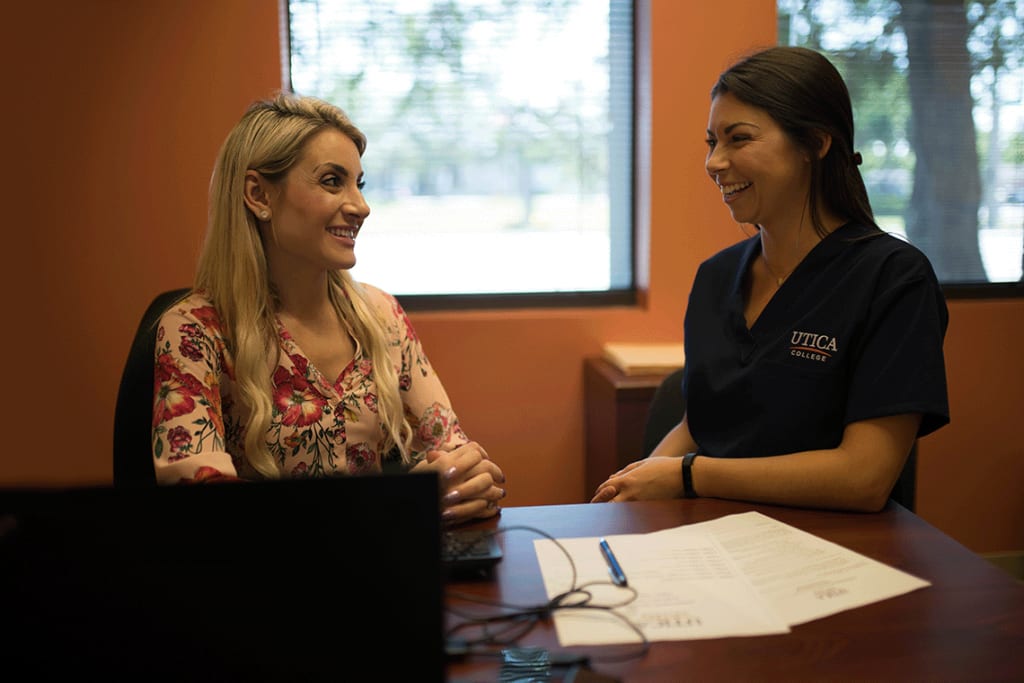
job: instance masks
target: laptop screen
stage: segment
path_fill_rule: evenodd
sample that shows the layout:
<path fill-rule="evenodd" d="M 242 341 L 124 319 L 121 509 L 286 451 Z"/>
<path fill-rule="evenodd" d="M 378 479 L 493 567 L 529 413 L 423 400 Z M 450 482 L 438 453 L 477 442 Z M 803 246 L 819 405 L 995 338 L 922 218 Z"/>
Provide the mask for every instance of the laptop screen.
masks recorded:
<path fill-rule="evenodd" d="M 147 680 L 444 680 L 439 485 L 434 474 L 376 475 L 324 479 L 156 488 L 92 488 L 0 492 L 0 595 L 10 651 L 41 679 L 89 675 Z"/>

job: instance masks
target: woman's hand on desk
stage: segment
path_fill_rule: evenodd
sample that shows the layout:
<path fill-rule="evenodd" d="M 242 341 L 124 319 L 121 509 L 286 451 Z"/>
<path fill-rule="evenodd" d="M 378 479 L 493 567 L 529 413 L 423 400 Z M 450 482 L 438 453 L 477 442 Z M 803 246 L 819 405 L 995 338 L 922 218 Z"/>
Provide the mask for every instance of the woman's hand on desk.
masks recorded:
<path fill-rule="evenodd" d="M 677 457 L 650 457 L 628 465 L 612 475 L 604 482 L 598 486 L 591 502 L 616 502 L 634 500 L 649 500 L 681 497 L 683 492 L 681 459 Z"/>
<path fill-rule="evenodd" d="M 444 508 L 443 517 L 446 522 L 452 523 L 494 516 L 500 509 L 498 503 L 507 494 L 500 485 L 505 483 L 505 477 L 499 466 L 489 459 L 483 448 L 474 441 L 450 451 L 428 451 L 426 458 L 412 470 L 431 469 L 440 474 L 445 487 L 443 502 Z"/>

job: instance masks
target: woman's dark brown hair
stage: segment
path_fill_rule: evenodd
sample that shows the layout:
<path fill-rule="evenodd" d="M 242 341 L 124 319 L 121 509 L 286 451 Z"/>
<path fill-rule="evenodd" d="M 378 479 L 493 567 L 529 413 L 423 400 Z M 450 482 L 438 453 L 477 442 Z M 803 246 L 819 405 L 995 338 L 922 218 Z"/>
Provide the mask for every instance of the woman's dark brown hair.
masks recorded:
<path fill-rule="evenodd" d="M 877 227 L 859 168 L 861 157 L 854 150 L 854 128 L 852 107 L 848 90 L 839 72 L 826 57 L 810 49 L 795 47 L 772 47 L 746 57 L 723 72 L 711 91 L 711 99 L 727 92 L 746 104 L 763 110 L 770 115 L 798 146 L 806 150 L 811 161 L 810 209 L 811 221 L 817 233 L 824 236 L 825 232 L 818 210 L 819 197 L 829 210 L 844 219 Z M 833 138 L 828 153 L 819 159 L 822 132 Z"/>

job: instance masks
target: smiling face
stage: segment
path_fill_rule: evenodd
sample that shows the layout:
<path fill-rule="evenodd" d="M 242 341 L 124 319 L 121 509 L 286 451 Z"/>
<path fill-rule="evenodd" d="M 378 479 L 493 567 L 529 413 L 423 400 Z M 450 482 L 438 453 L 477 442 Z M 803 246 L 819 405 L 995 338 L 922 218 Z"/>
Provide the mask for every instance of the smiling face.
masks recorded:
<path fill-rule="evenodd" d="M 306 143 L 299 157 L 280 182 L 267 187 L 271 218 L 261 223 L 267 260 L 273 277 L 279 283 L 283 277 L 305 273 L 325 273 L 330 270 L 349 269 L 355 265 L 355 239 L 370 210 L 361 192 L 363 174 L 359 152 L 354 142 L 335 128 L 327 128 L 311 137 Z"/>
<path fill-rule="evenodd" d="M 727 92 L 714 97 L 710 110 L 707 134 L 708 150 L 705 169 L 721 191 L 723 199 L 737 222 L 764 226 L 798 224 L 805 209 L 809 194 L 811 164 L 806 152 L 796 145 L 767 112 L 744 103 Z"/>

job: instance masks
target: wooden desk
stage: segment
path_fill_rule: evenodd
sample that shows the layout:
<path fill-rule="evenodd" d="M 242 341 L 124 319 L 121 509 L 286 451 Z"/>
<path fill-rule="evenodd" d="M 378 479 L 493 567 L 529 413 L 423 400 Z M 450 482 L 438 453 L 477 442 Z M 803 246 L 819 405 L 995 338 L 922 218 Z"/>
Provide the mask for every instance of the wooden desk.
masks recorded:
<path fill-rule="evenodd" d="M 626 375 L 602 357 L 585 358 L 584 365 L 585 448 L 585 483 L 584 500 L 590 500 L 598 485 L 619 468 L 644 456 L 642 452 L 643 432 L 651 399 L 663 379 L 670 371 L 658 374 Z"/>
<path fill-rule="evenodd" d="M 530 525 L 558 537 L 648 532 L 752 509 L 932 582 L 930 587 L 793 627 L 790 634 L 704 640 L 654 642 L 645 658 L 615 664 L 593 663 L 594 671 L 621 678 L 623 682 L 739 681 L 1024 681 L 1024 588 L 1006 574 L 905 509 L 891 502 L 883 512 L 871 514 L 814 511 L 705 499 L 628 503 L 543 506 L 504 509 L 500 521 L 481 522 L 480 527 Z M 505 555 L 492 581 L 452 583 L 450 589 L 517 604 L 539 604 L 547 601 L 532 544 L 539 535 L 512 529 L 501 537 Z M 449 665 L 449 681 L 496 681 L 498 666 L 494 660 L 469 659 Z M 544 622 L 518 643 L 561 652 L 553 626 Z M 487 609 L 448 597 L 448 604 L 470 611 Z M 607 647 L 573 647 L 572 652 L 600 655 Z"/>

